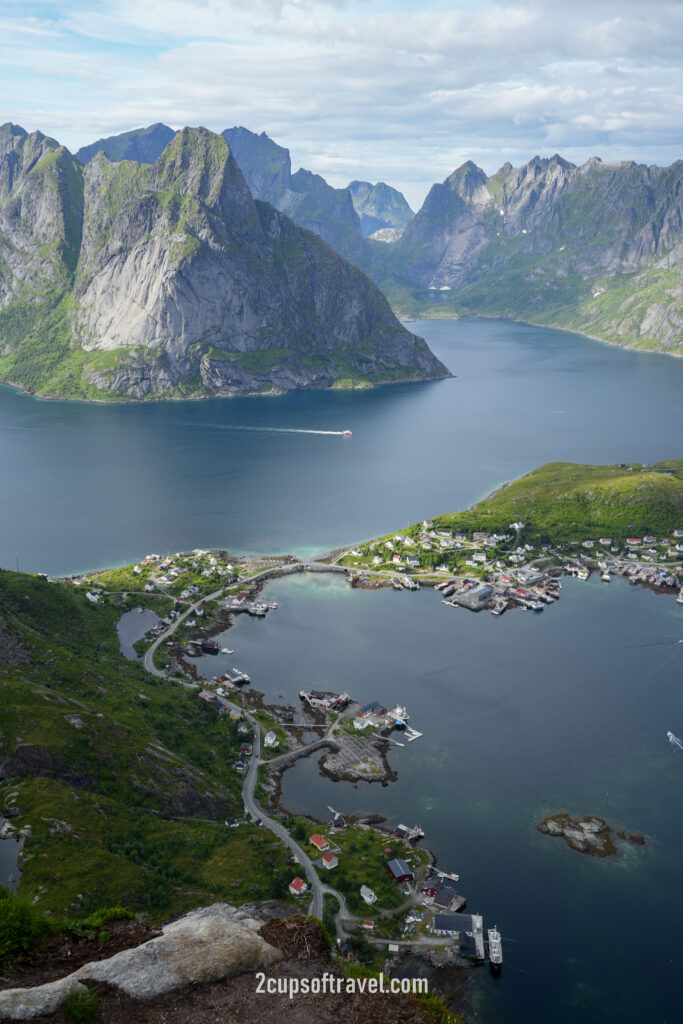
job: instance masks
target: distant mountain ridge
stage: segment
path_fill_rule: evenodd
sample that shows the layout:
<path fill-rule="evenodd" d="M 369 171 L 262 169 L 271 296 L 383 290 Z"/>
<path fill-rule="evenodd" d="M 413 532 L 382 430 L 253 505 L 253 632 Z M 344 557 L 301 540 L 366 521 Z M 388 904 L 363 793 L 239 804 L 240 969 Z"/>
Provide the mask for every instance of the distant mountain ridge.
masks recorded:
<path fill-rule="evenodd" d="M 125 160 L 112 163 L 101 151 L 84 166 L 65 147 L 37 132 L 30 135 L 14 124 L 0 127 L 0 378 L 42 395 L 86 398 L 227 395 L 284 391 L 304 387 L 350 386 L 446 376 L 448 372 L 421 340 L 399 325 L 383 295 L 366 277 L 311 232 L 303 230 L 269 204 L 254 200 L 225 138 L 201 128 L 178 131 L 153 165 Z"/>
<path fill-rule="evenodd" d="M 154 163 L 175 135 L 175 131 L 163 123 L 156 123 L 145 128 L 132 130 L 124 133 L 99 140 L 78 150 L 75 155 L 83 163 L 87 163 L 96 156 L 98 152 L 103 152 L 111 161 L 130 160 L 145 163 Z"/>
<path fill-rule="evenodd" d="M 433 185 L 421 209 L 386 255 L 384 289 L 397 308 L 428 315 L 479 314 L 504 316 L 577 330 L 617 344 L 678 354 L 683 354 L 683 161 L 662 169 L 628 162 L 605 164 L 595 157 L 578 167 L 556 155 L 546 160 L 537 157 L 518 169 L 506 164 L 490 177 L 472 162 L 464 163 L 441 184 Z"/>
<path fill-rule="evenodd" d="M 364 233 L 369 236 L 385 229 L 395 229 L 400 234 L 414 216 L 413 212 L 402 193 L 383 182 L 373 183 L 355 180 L 348 185 L 354 207 L 361 220 L 361 227 Z"/>
<path fill-rule="evenodd" d="M 264 132 L 258 134 L 237 125 L 221 133 L 228 143 L 255 199 L 266 201 L 290 217 L 299 225 L 319 235 L 338 252 L 366 271 L 373 264 L 373 253 L 365 238 L 382 229 L 400 229 L 392 233 L 397 236 L 414 215 L 402 194 L 385 183 L 352 182 L 348 187 L 339 189 L 331 186 L 321 176 L 302 168 L 293 174 L 289 150 L 277 144 Z M 111 160 L 133 159 L 139 162 L 154 163 L 175 133 L 166 125 L 156 124 L 100 140 L 79 150 L 76 156 L 85 164 L 102 151 Z"/>
<path fill-rule="evenodd" d="M 433 316 L 488 315 L 571 329 L 623 346 L 676 354 L 683 354 L 683 161 L 666 168 L 624 162 L 607 164 L 594 157 L 579 168 L 557 154 L 549 158 L 535 157 L 518 169 L 507 163 L 491 176 L 469 160 L 442 182 L 434 185 L 414 218 L 400 193 L 381 183 L 352 182 L 346 190 L 333 189 L 319 176 L 303 170 L 292 175 L 289 152 L 268 138 L 239 127 L 225 131 L 254 196 L 268 201 L 317 234 L 380 285 L 395 309 L 410 315 Z"/>

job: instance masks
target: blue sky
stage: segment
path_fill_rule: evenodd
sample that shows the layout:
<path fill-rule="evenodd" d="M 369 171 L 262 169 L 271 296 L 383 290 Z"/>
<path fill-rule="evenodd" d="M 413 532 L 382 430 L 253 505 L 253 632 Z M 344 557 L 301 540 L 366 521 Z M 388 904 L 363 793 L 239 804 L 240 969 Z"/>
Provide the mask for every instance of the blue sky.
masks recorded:
<path fill-rule="evenodd" d="M 387 181 L 402 189 L 416 208 L 429 188 L 467 158 L 492 172 L 508 159 L 514 164 L 557 152 L 578 163 L 595 154 L 605 159 L 667 164 L 683 156 L 683 2 L 668 0 L 452 0 L 242 0 L 108 0 L 98 3 L 64 0 L 61 4 L 0 0 L 0 117 L 53 136 L 73 150 L 97 138 L 161 120 L 173 127 L 200 123 L 217 131 L 236 124 L 267 133 L 291 150 L 293 163 L 316 170 L 337 186 L 356 178 Z"/>

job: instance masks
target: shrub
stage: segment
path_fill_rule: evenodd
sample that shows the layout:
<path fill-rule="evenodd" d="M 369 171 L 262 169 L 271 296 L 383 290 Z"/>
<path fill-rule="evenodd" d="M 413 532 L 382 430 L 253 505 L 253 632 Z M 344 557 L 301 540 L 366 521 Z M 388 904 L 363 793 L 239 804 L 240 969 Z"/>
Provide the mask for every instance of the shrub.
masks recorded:
<path fill-rule="evenodd" d="M 71 991 L 61 1003 L 60 1008 L 68 1019 L 76 1024 L 89 1024 L 95 1020 L 99 1009 L 99 993 L 94 989 L 86 989 L 78 988 Z"/>
<path fill-rule="evenodd" d="M 52 929 L 43 916 L 31 904 L 26 898 L 14 895 L 10 890 L 0 887 L 0 963 L 19 958 L 32 947 L 46 934 Z"/>

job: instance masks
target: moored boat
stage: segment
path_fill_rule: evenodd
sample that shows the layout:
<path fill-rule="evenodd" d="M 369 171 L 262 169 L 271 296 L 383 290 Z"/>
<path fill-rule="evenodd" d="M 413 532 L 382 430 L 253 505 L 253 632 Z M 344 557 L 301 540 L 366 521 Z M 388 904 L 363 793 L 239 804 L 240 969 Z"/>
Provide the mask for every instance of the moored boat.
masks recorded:
<path fill-rule="evenodd" d="M 495 926 L 488 930 L 489 956 L 489 961 L 492 969 L 499 970 L 503 963 L 502 942 L 502 936 Z"/>

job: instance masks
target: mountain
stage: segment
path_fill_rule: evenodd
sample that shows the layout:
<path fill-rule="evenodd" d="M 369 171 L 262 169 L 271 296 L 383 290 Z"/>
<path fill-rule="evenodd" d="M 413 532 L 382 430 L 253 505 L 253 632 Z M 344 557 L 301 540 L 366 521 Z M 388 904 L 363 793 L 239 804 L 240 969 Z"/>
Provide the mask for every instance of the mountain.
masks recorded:
<path fill-rule="evenodd" d="M 278 145 L 264 133 L 258 135 L 243 127 L 234 127 L 221 133 L 229 145 L 254 197 L 270 203 L 301 226 L 316 233 L 338 252 L 357 266 L 367 267 L 371 259 L 370 250 L 348 189 L 335 189 L 320 176 L 302 168 L 292 174 L 289 150 Z"/>
<path fill-rule="evenodd" d="M 313 234 L 300 228 L 268 204 L 254 200 L 226 140 L 200 127 L 178 132 L 153 165 L 126 161 L 113 163 L 101 152 L 84 166 L 55 141 L 13 126 L 0 128 L 0 377 L 42 395 L 89 398 L 224 395 L 282 391 L 309 386 L 351 386 L 395 380 L 424 379 L 448 374 L 424 342 L 401 327 L 378 288 Z"/>
<path fill-rule="evenodd" d="M 395 229 L 399 235 L 415 215 L 401 192 L 382 182 L 374 184 L 355 180 L 348 185 L 354 208 L 360 218 L 362 231 L 369 236 L 386 229 Z M 395 240 L 395 237 L 386 240 Z M 379 240 L 385 240 L 381 236 Z"/>
<path fill-rule="evenodd" d="M 174 130 L 164 124 L 156 123 L 145 128 L 137 129 L 99 140 L 78 150 L 75 156 L 84 164 L 94 158 L 99 152 L 103 152 L 111 161 L 130 160 L 143 163 L 152 163 L 158 158 L 174 136 Z"/>
<path fill-rule="evenodd" d="M 384 287 L 399 308 L 428 315 L 477 314 L 505 316 L 577 330 L 617 344 L 683 355 L 683 161 L 664 169 L 627 162 L 606 164 L 594 157 L 579 168 L 556 155 L 549 159 L 535 158 L 519 169 L 506 164 L 490 178 L 472 162 L 465 163 L 441 184 L 433 185 L 422 207 L 386 256 Z"/>

